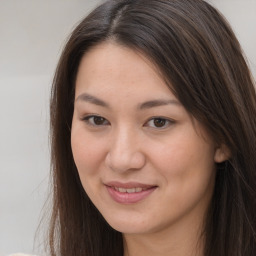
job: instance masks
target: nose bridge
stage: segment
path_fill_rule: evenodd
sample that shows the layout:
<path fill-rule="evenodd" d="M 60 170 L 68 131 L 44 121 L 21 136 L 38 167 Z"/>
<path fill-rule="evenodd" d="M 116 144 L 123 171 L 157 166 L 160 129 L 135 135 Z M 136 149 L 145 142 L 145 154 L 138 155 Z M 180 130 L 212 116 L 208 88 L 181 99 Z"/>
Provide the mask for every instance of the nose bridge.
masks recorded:
<path fill-rule="evenodd" d="M 144 165 L 145 161 L 145 157 L 142 151 L 140 136 L 138 132 L 132 127 L 126 126 L 122 126 L 117 129 L 113 131 L 111 143 L 109 151 L 107 156 L 108 164 L 113 170 L 121 172 L 131 169 L 140 169 Z"/>

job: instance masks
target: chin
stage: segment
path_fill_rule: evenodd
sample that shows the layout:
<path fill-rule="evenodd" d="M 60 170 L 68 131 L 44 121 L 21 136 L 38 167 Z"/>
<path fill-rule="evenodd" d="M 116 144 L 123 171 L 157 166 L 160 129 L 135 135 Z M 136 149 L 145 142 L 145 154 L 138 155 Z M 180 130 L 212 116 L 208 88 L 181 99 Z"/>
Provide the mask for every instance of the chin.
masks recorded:
<path fill-rule="evenodd" d="M 125 234 L 139 234 L 150 233 L 151 228 L 154 229 L 148 223 L 147 221 L 143 220 L 135 220 L 131 218 L 129 219 L 126 217 L 124 218 L 117 219 L 119 218 L 112 219 L 114 218 L 109 219 L 105 219 L 110 226 L 117 231 L 118 231 Z"/>
<path fill-rule="evenodd" d="M 128 225 L 122 225 L 124 224 L 118 225 L 111 225 L 111 227 L 117 231 L 122 233 L 125 234 L 142 234 L 149 233 L 149 230 L 145 229 L 144 227 L 140 227 L 133 223 L 132 225 L 131 223 Z"/>

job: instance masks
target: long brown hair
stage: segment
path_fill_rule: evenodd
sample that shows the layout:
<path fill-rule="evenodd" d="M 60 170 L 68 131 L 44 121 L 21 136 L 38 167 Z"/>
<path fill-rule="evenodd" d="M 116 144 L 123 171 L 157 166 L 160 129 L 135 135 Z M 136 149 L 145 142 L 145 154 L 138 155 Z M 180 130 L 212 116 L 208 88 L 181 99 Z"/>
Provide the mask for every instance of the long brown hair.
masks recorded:
<path fill-rule="evenodd" d="M 205 221 L 204 237 L 205 241 L 205 256 L 254 256 L 256 251 L 256 96 L 253 81 L 242 53 L 239 43 L 227 22 L 217 10 L 203 0 L 111 0 L 102 4 L 89 14 L 73 31 L 64 49 L 58 65 L 53 83 L 51 99 L 51 154 L 53 182 L 53 207 L 49 233 L 50 255 L 73 256 L 101 256 L 106 255 L 119 256 L 123 254 L 123 244 L 122 235 L 110 227 L 89 199 L 81 185 L 71 151 L 70 136 L 72 119 L 75 81 L 79 64 L 82 57 L 91 47 L 104 41 L 111 40 L 141 52 L 157 66 L 167 84 L 189 113 L 205 126 L 217 143 L 226 145 L 230 149 L 231 156 L 229 160 L 216 166 L 217 172 L 215 190 Z"/>

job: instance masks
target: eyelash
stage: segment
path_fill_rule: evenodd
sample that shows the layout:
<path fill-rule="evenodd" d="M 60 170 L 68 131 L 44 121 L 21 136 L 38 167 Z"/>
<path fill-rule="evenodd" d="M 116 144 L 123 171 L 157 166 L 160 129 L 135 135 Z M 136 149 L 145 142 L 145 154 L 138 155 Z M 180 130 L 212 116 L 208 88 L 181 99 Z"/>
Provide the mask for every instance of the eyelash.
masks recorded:
<path fill-rule="evenodd" d="M 171 125 L 175 123 L 175 121 L 171 119 L 163 117 L 158 116 L 156 117 L 152 117 L 142 126 L 149 127 L 155 129 L 163 129 L 167 128 Z M 91 115 L 84 117 L 82 120 L 86 122 L 87 124 L 91 126 L 98 127 L 109 125 L 110 125 L 110 122 L 108 120 L 101 116 L 97 115 Z M 154 123 L 154 126 L 149 125 L 150 122 L 154 122 L 158 121 L 159 121 L 164 123 L 163 126 L 158 127 L 157 128 L 156 123 Z M 97 121 L 94 119 L 98 118 L 101 120 L 97 120 L 103 123 L 99 124 L 101 123 L 96 124 Z"/>
<path fill-rule="evenodd" d="M 89 125 L 97 127 L 98 126 L 108 125 L 110 124 L 104 117 L 97 115 L 91 115 L 84 117 L 82 120 L 84 121 Z M 106 124 L 96 124 L 95 122 L 95 118 L 98 118 L 102 120 L 100 121 L 104 121 L 102 122 Z M 91 119 L 93 119 L 93 123 L 92 124 Z"/>
<path fill-rule="evenodd" d="M 171 119 L 163 117 L 158 116 L 156 117 L 152 117 L 146 122 L 144 126 L 149 127 L 155 129 L 163 129 L 167 128 L 171 125 L 175 123 L 175 121 Z M 155 123 L 154 124 L 154 126 L 147 125 L 151 122 L 156 122 L 157 121 L 164 122 L 164 125 L 160 127 L 157 127 Z"/>

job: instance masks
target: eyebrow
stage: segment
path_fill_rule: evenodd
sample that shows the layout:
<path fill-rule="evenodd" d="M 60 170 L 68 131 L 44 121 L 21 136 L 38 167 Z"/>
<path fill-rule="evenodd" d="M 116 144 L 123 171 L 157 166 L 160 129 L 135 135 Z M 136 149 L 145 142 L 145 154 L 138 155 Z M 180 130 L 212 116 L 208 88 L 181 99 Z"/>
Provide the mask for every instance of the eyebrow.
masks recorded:
<path fill-rule="evenodd" d="M 137 109 L 141 110 L 148 109 L 160 106 L 164 106 L 166 105 L 173 104 L 179 106 L 181 106 L 181 104 L 178 100 L 172 99 L 164 100 L 166 99 L 157 99 L 155 100 L 150 100 L 138 105 Z M 100 106 L 110 108 L 109 104 L 98 98 L 89 94 L 85 93 L 83 93 L 78 96 L 75 101 L 83 101 L 87 102 Z"/>
<path fill-rule="evenodd" d="M 105 102 L 102 100 L 97 98 L 97 97 L 90 95 L 86 93 L 82 93 L 84 94 L 81 94 L 77 97 L 75 101 L 83 101 L 87 102 L 100 106 L 109 108 L 109 105 Z"/>
<path fill-rule="evenodd" d="M 138 107 L 140 110 L 147 109 L 155 107 L 167 105 L 172 104 L 179 106 L 181 105 L 179 101 L 173 99 L 169 100 L 160 99 L 158 100 L 154 100 L 148 101 L 143 103 Z"/>

